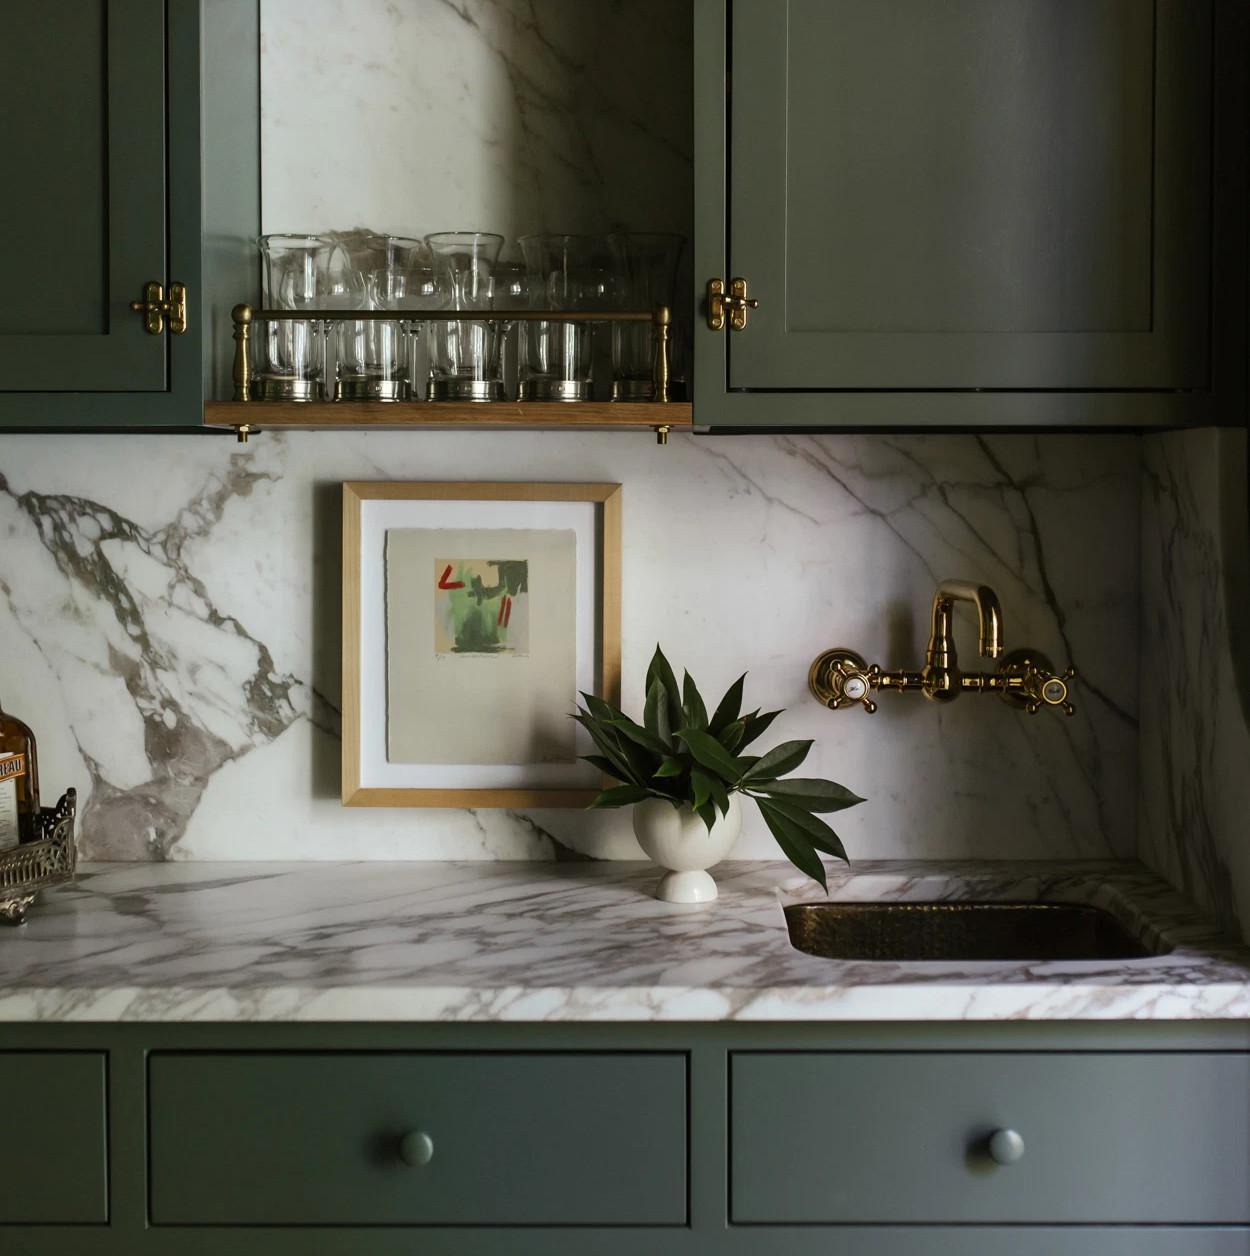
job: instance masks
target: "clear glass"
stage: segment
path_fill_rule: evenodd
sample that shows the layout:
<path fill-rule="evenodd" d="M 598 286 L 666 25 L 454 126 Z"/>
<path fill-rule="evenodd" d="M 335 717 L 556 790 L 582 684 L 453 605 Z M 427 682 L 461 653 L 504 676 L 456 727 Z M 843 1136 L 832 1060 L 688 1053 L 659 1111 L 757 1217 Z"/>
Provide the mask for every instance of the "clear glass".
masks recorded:
<path fill-rule="evenodd" d="M 479 320 L 434 320 L 430 326 L 430 400 L 484 401 L 503 398 L 502 355 L 502 328 L 497 321 L 487 318 Z M 504 238 L 499 234 L 474 232 L 443 232 L 426 236 L 441 308 L 490 311 L 494 304 L 495 269 Z"/>
<path fill-rule="evenodd" d="M 325 373 L 324 338 L 312 322 L 268 321 L 265 325 L 257 384 L 262 397 L 302 400 L 321 398 Z M 321 278 L 328 270 L 335 243 L 325 236 L 276 234 L 262 237 L 256 242 L 263 258 L 262 301 L 266 308 L 294 309 L 314 303 L 310 299 L 324 282 Z"/>
<path fill-rule="evenodd" d="M 663 305 L 673 309 L 677 275 L 686 237 L 668 233 L 614 233 L 607 237 L 616 268 L 619 309 L 652 310 Z M 644 322 L 613 324 L 613 400 L 650 400 L 653 394 L 653 365 L 654 345 L 652 325 Z"/>
<path fill-rule="evenodd" d="M 441 301 L 430 266 L 425 263 L 376 269 L 367 277 L 370 306 L 375 309 L 414 313 L 438 308 Z M 429 374 L 428 357 L 424 354 L 421 333 L 426 324 L 418 318 L 406 318 L 396 324 L 399 336 L 398 351 L 401 369 L 405 370 L 409 383 L 409 395 L 419 399 L 422 394 L 421 382 Z M 422 244 L 422 256 L 428 256 Z"/>
<path fill-rule="evenodd" d="M 520 324 L 519 396 L 520 400 L 587 400 L 591 397 L 593 328 L 589 323 L 537 320 Z M 593 237 L 567 234 L 547 234 L 522 237 L 519 241 L 527 267 L 531 309 L 572 310 L 596 308 L 601 300 L 602 275 L 593 265 L 601 243 Z"/>

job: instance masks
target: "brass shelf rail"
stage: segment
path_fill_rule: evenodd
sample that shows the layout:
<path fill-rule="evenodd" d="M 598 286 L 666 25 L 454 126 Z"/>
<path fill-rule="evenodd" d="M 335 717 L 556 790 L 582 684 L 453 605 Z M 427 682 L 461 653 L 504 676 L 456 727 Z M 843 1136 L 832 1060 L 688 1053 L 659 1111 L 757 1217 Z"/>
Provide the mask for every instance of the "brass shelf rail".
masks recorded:
<path fill-rule="evenodd" d="M 654 429 L 659 444 L 666 444 L 671 428 L 691 425 L 690 405 L 671 401 L 671 309 L 663 305 L 650 311 L 444 310 L 295 310 L 258 308 L 242 303 L 231 310 L 235 346 L 232 375 L 234 394 L 232 403 L 207 403 L 206 422 L 228 423 L 242 443 L 261 428 L 252 418 L 281 405 L 283 414 L 274 427 L 367 426 L 373 413 L 379 426 L 440 426 L 440 411 L 448 426 L 509 427 L 530 424 L 555 427 L 646 426 Z M 401 322 L 584 322 L 589 323 L 648 322 L 653 330 L 652 398 L 643 402 L 476 402 L 467 404 L 451 402 L 287 402 L 259 401 L 252 393 L 257 376 L 252 365 L 251 329 L 254 323 L 271 321 L 326 323 L 372 321 Z M 312 419 L 311 406 L 324 421 L 305 421 L 295 407 Z M 673 406 L 660 417 L 652 408 Z M 491 411 L 508 411 L 492 420 Z M 246 405 L 246 414 L 235 408 Z"/>

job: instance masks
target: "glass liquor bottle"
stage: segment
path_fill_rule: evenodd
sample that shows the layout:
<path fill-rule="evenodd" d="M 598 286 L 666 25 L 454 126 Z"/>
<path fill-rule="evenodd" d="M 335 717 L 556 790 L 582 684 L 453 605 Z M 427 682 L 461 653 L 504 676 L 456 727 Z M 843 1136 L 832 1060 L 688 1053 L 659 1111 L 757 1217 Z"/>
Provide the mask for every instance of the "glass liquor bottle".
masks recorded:
<path fill-rule="evenodd" d="M 39 805 L 36 737 L 28 726 L 0 708 L 0 851 L 41 839 L 38 822 Z"/>

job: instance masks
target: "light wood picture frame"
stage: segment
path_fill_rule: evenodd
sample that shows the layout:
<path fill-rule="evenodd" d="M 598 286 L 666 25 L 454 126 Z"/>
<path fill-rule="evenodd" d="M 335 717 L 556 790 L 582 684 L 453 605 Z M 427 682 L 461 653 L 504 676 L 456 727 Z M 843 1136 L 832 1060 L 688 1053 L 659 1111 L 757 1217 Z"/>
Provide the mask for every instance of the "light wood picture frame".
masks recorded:
<path fill-rule="evenodd" d="M 348 481 L 342 485 L 342 803 L 346 806 L 484 808 L 584 807 L 605 783 L 591 765 L 568 759 L 568 737 L 577 756 L 595 751 L 583 731 L 571 718 L 582 689 L 619 704 L 621 656 L 621 489 L 619 484 Z M 532 624 L 528 579 L 512 636 L 525 650 L 489 645 L 521 661 L 479 657 L 457 637 L 451 645 L 443 625 L 452 599 L 473 571 L 462 562 L 482 558 L 467 537 L 479 531 L 490 572 L 503 571 L 496 557 L 502 530 L 542 547 L 550 537 L 561 557 L 543 560 L 569 577 L 547 581 L 548 618 L 536 599 Z M 506 707 L 513 680 L 543 667 L 544 649 L 553 662 L 551 677 L 540 694 L 542 725 L 562 740 L 559 754 L 520 754 L 540 761 L 448 763 L 442 759 L 478 737 L 490 742 L 499 724 L 488 701 L 447 708 L 448 687 L 488 685 Z M 513 607 L 499 575 L 489 622 L 507 626 Z M 573 684 L 565 697 L 565 639 L 549 630 L 549 622 L 571 626 Z M 437 762 L 426 762 L 420 747 L 434 743 Z M 473 576 L 471 590 L 482 594 L 481 575 Z"/>

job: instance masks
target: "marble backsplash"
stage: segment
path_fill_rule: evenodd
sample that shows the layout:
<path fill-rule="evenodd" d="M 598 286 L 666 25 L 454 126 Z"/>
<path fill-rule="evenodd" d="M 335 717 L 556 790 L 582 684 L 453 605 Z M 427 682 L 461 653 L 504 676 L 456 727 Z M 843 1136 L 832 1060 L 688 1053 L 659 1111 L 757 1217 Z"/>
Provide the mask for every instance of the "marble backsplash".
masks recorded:
<path fill-rule="evenodd" d="M 532 231 L 602 233 L 615 229 L 689 232 L 692 218 L 692 16 L 689 4 L 657 0 L 262 0 L 262 179 L 264 226 L 267 231 L 321 231 L 362 226 L 405 234 L 461 229 L 498 231 L 510 240 Z"/>
<path fill-rule="evenodd" d="M 1207 429 L 1150 436 L 1143 438 L 1141 712 L 1139 824 L 1139 856 L 1233 932 L 1250 931 L 1250 843 L 1246 842 L 1250 800 L 1250 727 L 1247 722 L 1250 681 L 1250 583 L 1246 497 L 1246 439 L 1244 431 Z"/>
<path fill-rule="evenodd" d="M 0 466 L 1 699 L 37 728 L 46 794 L 72 784 L 81 789 L 83 854 L 121 859 L 477 858 L 638 857 L 624 812 L 346 809 L 339 805 L 339 483 L 345 479 L 607 480 L 624 484 L 624 695 L 635 708 L 647 659 L 658 641 L 711 692 L 748 670 L 748 699 L 788 710 L 774 728 L 779 738 L 815 737 L 811 772 L 840 780 L 870 800 L 838 820 L 852 856 L 1058 858 L 1130 855 L 1136 850 L 1138 439 L 1118 436 L 675 436 L 665 449 L 642 433 L 319 433 L 259 436 L 246 450 L 225 439 L 166 436 L 7 436 Z M 968 697 L 944 710 L 913 696 L 884 701 L 878 714 L 824 711 L 805 691 L 808 663 L 824 647 L 846 644 L 885 666 L 919 665 L 934 584 L 946 576 L 991 583 L 1002 598 L 1007 648 L 1027 643 L 1079 668 L 1075 717 L 1015 712 L 991 697 Z M 739 855 L 776 857 L 769 835 L 750 808 Z M 957 633 L 965 667 L 975 659 L 976 626 L 960 607 Z"/>

